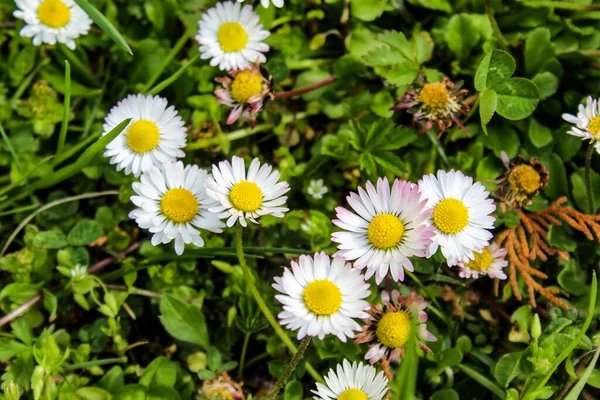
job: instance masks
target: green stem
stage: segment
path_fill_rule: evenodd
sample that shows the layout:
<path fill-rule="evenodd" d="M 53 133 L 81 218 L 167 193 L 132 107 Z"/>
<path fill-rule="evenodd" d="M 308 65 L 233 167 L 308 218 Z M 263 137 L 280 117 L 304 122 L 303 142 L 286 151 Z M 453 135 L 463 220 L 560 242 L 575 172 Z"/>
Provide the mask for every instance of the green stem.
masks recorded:
<path fill-rule="evenodd" d="M 244 366 L 246 357 L 247 349 L 249 342 L 249 341 L 251 334 L 250 332 L 246 332 L 244 340 L 240 359 L 238 373 L 238 381 L 242 381 L 243 375 Z"/>
<path fill-rule="evenodd" d="M 244 254 L 242 233 L 244 228 L 238 223 L 236 227 L 236 236 L 235 236 L 237 256 L 251 294 L 257 303 L 261 311 L 273 329 L 282 341 L 288 348 L 294 355 L 298 350 L 289 337 L 283 330 L 269 309 L 257 288 L 255 284 L 250 270 L 246 263 Z M 316 382 L 324 383 L 322 379 L 315 369 L 306 361 L 306 369 Z"/>
<path fill-rule="evenodd" d="M 425 293 L 431 301 L 435 306 L 437 308 L 430 307 L 434 312 L 441 319 L 447 324 L 449 324 L 449 322 L 444 314 L 440 310 L 442 309 L 441 305 L 435 297 L 431 294 L 427 288 L 414 273 L 407 270 L 405 270 L 405 274 L 409 276 Z"/>
<path fill-rule="evenodd" d="M 285 369 L 283 374 L 278 380 L 267 396 L 266 400 L 275 400 L 279 392 L 291 375 L 296 368 L 299 362 L 311 341 L 312 336 L 305 336 L 302 340 L 297 351 L 294 355 L 292 359 Z"/>
<path fill-rule="evenodd" d="M 507 40 L 503 36 L 495 18 L 491 4 L 491 0 L 485 0 L 485 6 L 486 12 L 496 38 L 501 48 L 506 51 L 509 51 L 509 46 Z"/>
<path fill-rule="evenodd" d="M 534 8 L 545 7 L 553 8 L 557 9 L 576 10 L 600 10 L 600 5 L 593 5 L 579 4 L 567 2 L 555 1 L 548 1 L 526 0 L 519 2 L 526 6 Z"/>
<path fill-rule="evenodd" d="M 449 168 L 450 166 L 450 162 L 440 141 L 436 136 L 433 131 L 434 130 L 428 130 L 427 135 L 436 148 L 440 156 L 444 162 Z"/>
<path fill-rule="evenodd" d="M 506 393 L 496 384 L 480 373 L 464 364 L 459 364 L 457 367 L 464 373 L 471 378 L 483 386 L 499 398 L 503 400 L 506 398 Z"/>
<path fill-rule="evenodd" d="M 185 65 L 181 66 L 179 70 L 169 77 L 162 81 L 147 92 L 149 93 L 147 94 L 156 95 L 168 86 L 179 78 L 186 70 L 200 59 L 200 53 L 187 62 Z"/>
<path fill-rule="evenodd" d="M 62 367 L 66 370 L 72 370 L 90 368 L 96 366 L 100 366 L 113 364 L 118 363 L 125 363 L 128 361 L 127 357 L 122 357 L 120 358 L 111 358 L 107 359 L 95 360 L 76 364 L 66 365 Z"/>
<path fill-rule="evenodd" d="M 594 214 L 595 212 L 593 193 L 592 189 L 591 170 L 591 161 L 593 153 L 595 141 L 590 141 L 590 143 L 586 154 L 585 165 L 585 169 L 586 187 L 588 202 L 588 210 L 590 214 Z"/>
<path fill-rule="evenodd" d="M 71 95 L 71 72 L 70 63 L 65 59 L 65 90 L 63 110 L 63 118 L 59 135 L 57 149 L 56 153 L 57 155 L 61 154 L 63 150 L 65 145 L 69 122 L 70 111 Z"/>

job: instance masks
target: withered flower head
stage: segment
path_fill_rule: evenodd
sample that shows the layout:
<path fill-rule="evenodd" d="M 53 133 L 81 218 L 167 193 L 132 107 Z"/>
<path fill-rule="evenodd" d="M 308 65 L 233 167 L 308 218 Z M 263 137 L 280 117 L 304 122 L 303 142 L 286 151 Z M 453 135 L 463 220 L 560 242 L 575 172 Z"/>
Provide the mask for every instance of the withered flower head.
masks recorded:
<path fill-rule="evenodd" d="M 251 65 L 248 69 L 230 71 L 228 76 L 214 79 L 223 85 L 222 89 L 215 90 L 215 94 L 218 102 L 232 108 L 227 120 L 227 124 L 233 124 L 242 114 L 246 121 L 254 126 L 256 123 L 256 114 L 261 111 L 267 98 L 274 98 L 271 88 L 271 80 L 266 78 L 258 65 Z"/>
<path fill-rule="evenodd" d="M 423 350 L 431 351 L 422 341 L 436 342 L 437 338 L 426 329 L 427 315 L 424 310 L 428 305 L 422 296 L 417 296 L 414 291 L 406 298 L 395 289 L 390 295 L 387 291 L 382 291 L 382 298 L 385 308 L 380 304 L 373 304 L 368 312 L 371 317 L 365 320 L 366 325 L 362 326 L 362 332 L 356 336 L 355 344 L 369 343 L 371 347 L 364 357 L 372 364 L 381 359 L 386 366 L 392 361 L 399 363 L 403 357 L 405 346 L 414 330 L 416 330 L 418 346 Z"/>
<path fill-rule="evenodd" d="M 499 184 L 497 190 L 498 196 L 502 200 L 501 209 L 504 212 L 506 208 L 511 209 L 518 208 L 532 203 L 532 199 L 539 193 L 539 190 L 544 188 L 548 185 L 549 174 L 546 167 L 533 157 L 527 163 L 520 155 L 514 162 L 509 162 L 508 158 L 504 152 L 502 156 L 507 169 L 505 175 L 499 180 Z"/>
<path fill-rule="evenodd" d="M 241 384 L 238 383 L 232 380 L 226 372 L 217 377 L 203 382 L 201 393 L 207 398 L 220 398 L 223 400 L 245 400 Z"/>
<path fill-rule="evenodd" d="M 458 114 L 467 114 L 470 108 L 469 106 L 463 103 L 463 99 L 468 93 L 468 89 L 461 89 L 462 82 L 456 83 L 452 82 L 448 77 L 444 77 L 441 82 L 426 83 L 421 77 L 420 87 L 414 90 L 408 92 L 398 99 L 399 103 L 392 108 L 392 110 L 400 110 L 404 109 L 413 115 L 413 125 L 416 129 L 419 125 L 419 121 L 424 121 L 421 127 L 421 133 L 428 132 L 435 124 L 440 134 L 450 127 L 454 122 L 464 130 L 466 130 L 458 118 Z"/>

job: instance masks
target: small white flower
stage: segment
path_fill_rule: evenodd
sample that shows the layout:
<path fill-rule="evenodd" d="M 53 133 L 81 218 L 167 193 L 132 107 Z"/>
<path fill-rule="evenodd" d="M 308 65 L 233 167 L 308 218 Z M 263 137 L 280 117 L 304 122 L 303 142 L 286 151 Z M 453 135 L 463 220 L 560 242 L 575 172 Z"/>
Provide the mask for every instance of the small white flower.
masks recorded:
<path fill-rule="evenodd" d="M 87 273 L 87 267 L 82 265 L 77 264 L 70 271 L 73 281 L 79 281 L 86 277 Z"/>
<path fill-rule="evenodd" d="M 319 179 L 315 180 L 311 180 L 308 187 L 307 191 L 310 196 L 317 200 L 318 200 L 322 199 L 325 194 L 329 191 L 328 187 L 324 185 L 324 183 L 323 179 Z"/>
<path fill-rule="evenodd" d="M 219 213 L 219 218 L 228 218 L 227 226 L 232 227 L 238 219 L 243 228 L 247 226 L 246 218 L 254 223 L 258 223 L 256 219 L 264 215 L 272 215 L 281 219 L 288 210 L 284 206 L 288 196 L 282 196 L 290 190 L 286 181 L 278 182 L 280 175 L 278 171 L 272 171 L 272 166 L 265 164 L 261 165 L 258 158 L 254 158 L 246 174 L 244 158 L 234 156 L 231 164 L 228 160 L 220 162 L 218 166 L 213 165 L 212 169 L 213 175 L 206 180 L 207 187 L 206 192 L 209 197 L 218 201 L 221 205 L 209 208 L 211 212 Z"/>
<path fill-rule="evenodd" d="M 436 235 L 427 251 L 429 256 L 435 253 L 439 246 L 450 267 L 460 262 L 475 258 L 473 252 L 479 252 L 488 245 L 490 240 L 493 236 L 490 230 L 494 228 L 495 217 L 491 215 L 495 210 L 495 206 L 484 186 L 479 182 L 474 183 L 472 178 L 464 175 L 461 171 L 453 171 L 447 172 L 440 170 L 436 176 L 432 174 L 424 176 L 419 182 L 419 186 L 424 197 L 428 199 L 427 208 L 432 210 L 431 222 L 436 229 Z"/>
<path fill-rule="evenodd" d="M 147 171 L 153 166 L 161 167 L 164 162 L 171 162 L 186 155 L 182 149 L 186 146 L 187 138 L 186 130 L 183 121 L 173 106 L 168 107 L 167 100 L 158 96 L 147 96 L 139 95 L 130 95 L 113 107 L 105 120 L 103 136 L 108 133 L 127 118 L 131 118 L 129 125 L 111 142 L 106 146 L 105 157 L 111 157 L 110 164 L 117 164 L 117 171 L 124 169 L 127 175 L 131 173 L 138 178 L 141 172 Z"/>
<path fill-rule="evenodd" d="M 317 389 L 312 391 L 316 396 L 312 397 L 316 400 L 382 400 L 388 390 L 388 380 L 382 371 L 378 373 L 374 367 L 354 362 L 352 365 L 348 360 L 344 360 L 342 364 L 338 364 L 336 370 L 330 369 L 328 374 L 325 378 L 326 385 L 316 383 Z"/>
<path fill-rule="evenodd" d="M 284 0 L 261 0 L 261 3 L 263 7 L 268 8 L 271 2 L 272 2 L 274 6 L 279 8 L 283 7 L 284 3 Z M 238 2 L 242 2 L 246 0 L 237 0 Z"/>
<path fill-rule="evenodd" d="M 199 31 L 196 38 L 200 44 L 200 51 L 202 59 L 211 59 L 210 66 L 218 66 L 222 70 L 234 70 L 247 68 L 252 64 L 258 62 L 263 63 L 267 61 L 263 53 L 269 51 L 269 46 L 262 41 L 270 35 L 269 31 L 263 29 L 259 15 L 254 12 L 252 6 L 248 5 L 242 6 L 238 3 L 228 1 L 223 3 L 219 3 L 204 14 L 199 22 Z"/>
<path fill-rule="evenodd" d="M 480 252 L 474 252 L 474 259 L 466 261 L 459 262 L 458 265 L 460 271 L 459 276 L 463 278 L 473 278 L 477 279 L 481 276 L 489 276 L 490 278 L 501 279 L 503 280 L 507 278 L 506 274 L 503 272 L 503 268 L 508 267 L 508 262 L 503 258 L 507 255 L 507 250 L 500 248 L 496 243 L 492 243 Z"/>
<path fill-rule="evenodd" d="M 336 207 L 337 219 L 333 223 L 345 231 L 332 233 L 332 241 L 339 243 L 337 254 L 348 260 L 356 260 L 353 266 L 360 269 L 367 267 L 366 279 L 376 274 L 376 283 L 380 283 L 390 270 L 394 280 L 401 282 L 404 278 L 404 270 L 413 271 L 413 266 L 408 257 L 424 257 L 426 249 L 435 233 L 433 228 L 426 224 L 432 212 L 425 209 L 426 202 L 417 185 L 405 181 L 395 180 L 391 189 L 387 178 L 378 178 L 377 188 L 369 181 L 366 185 L 366 191 L 359 186 L 358 194 L 351 192 L 347 199 L 354 212 L 342 207 Z"/>
<path fill-rule="evenodd" d="M 594 99 L 590 96 L 588 96 L 586 106 L 580 104 L 577 116 L 566 113 L 562 115 L 563 119 L 575 125 L 567 133 L 580 138 L 583 140 L 590 140 L 596 142 L 595 147 L 597 152 L 600 153 L 600 132 L 600 105 L 596 99 Z"/>
<path fill-rule="evenodd" d="M 44 43 L 52 45 L 56 44 L 57 42 L 62 43 L 72 50 L 76 47 L 74 39 L 78 38 L 79 36 L 87 34 L 90 28 L 92 21 L 84 11 L 72 0 L 15 0 L 18 10 L 14 11 L 14 16 L 25 21 L 25 25 L 20 32 L 21 36 L 27 38 L 33 38 L 33 45 L 38 46 Z"/>
<path fill-rule="evenodd" d="M 298 340 L 308 336 L 316 336 L 322 339 L 327 335 L 332 334 L 345 342 L 347 337 L 354 338 L 354 331 L 360 330 L 360 325 L 353 319 L 369 317 L 365 310 L 369 309 L 369 305 L 364 299 L 370 294 L 369 284 L 365 283 L 363 275 L 344 260 L 338 257 L 331 258 L 323 252 L 315 254 L 314 259 L 307 255 L 300 256 L 298 262 L 292 261 L 291 265 L 292 269 L 285 268 L 283 276 L 274 278 L 275 282 L 272 286 L 283 294 L 274 296 L 283 306 L 283 311 L 278 316 L 282 325 L 293 331 L 298 330 Z"/>
<path fill-rule="evenodd" d="M 140 228 L 147 229 L 154 234 L 151 240 L 152 245 L 165 244 L 175 240 L 175 251 L 179 256 L 184 252 L 184 244 L 192 243 L 198 247 L 202 247 L 204 242 L 198 229 L 203 229 L 213 232 L 220 233 L 224 225 L 214 213 L 209 212 L 208 208 L 217 205 L 215 201 L 207 197 L 205 191 L 205 183 L 208 173 L 194 165 L 185 165 L 181 161 L 174 163 L 166 163 L 160 168 L 153 166 L 141 175 L 140 182 L 133 183 L 132 187 L 137 195 L 131 197 L 131 201 L 138 207 L 129 213 L 129 217 L 135 219 Z"/>

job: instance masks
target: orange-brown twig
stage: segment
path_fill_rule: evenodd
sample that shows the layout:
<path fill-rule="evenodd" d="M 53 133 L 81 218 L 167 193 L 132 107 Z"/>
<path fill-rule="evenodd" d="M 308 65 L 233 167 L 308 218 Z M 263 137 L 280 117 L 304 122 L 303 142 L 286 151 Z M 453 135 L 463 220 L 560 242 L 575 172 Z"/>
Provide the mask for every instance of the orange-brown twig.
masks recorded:
<path fill-rule="evenodd" d="M 594 234 L 596 239 L 600 241 L 600 215 L 590 215 L 584 214 L 565 204 L 567 201 L 566 197 L 561 197 L 544 210 L 533 213 L 525 213 L 519 209 L 520 224 L 514 227 L 508 228 L 497 235 L 496 242 L 507 250 L 509 265 L 509 281 L 513 292 L 516 298 L 521 300 L 522 296 L 517 283 L 517 270 L 524 280 L 527 287 L 530 303 L 536 307 L 535 293 L 539 293 L 556 305 L 567 308 L 567 304 L 555 296 L 560 290 L 553 288 L 545 288 L 533 278 L 548 279 L 546 274 L 532 267 L 530 263 L 538 259 L 545 262 L 549 257 L 557 255 L 564 260 L 568 260 L 570 256 L 568 252 L 559 249 L 551 245 L 548 238 L 548 231 L 551 225 L 561 225 L 563 221 L 573 228 L 581 232 L 590 240 L 594 240 Z M 494 288 L 497 294 L 498 283 L 497 281 Z"/>

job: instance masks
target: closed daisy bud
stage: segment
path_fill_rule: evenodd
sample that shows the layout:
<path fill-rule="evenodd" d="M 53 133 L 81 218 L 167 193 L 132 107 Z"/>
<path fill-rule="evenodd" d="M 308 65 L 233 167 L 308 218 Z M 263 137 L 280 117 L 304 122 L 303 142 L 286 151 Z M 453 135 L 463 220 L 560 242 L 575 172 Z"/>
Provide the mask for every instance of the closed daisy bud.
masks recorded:
<path fill-rule="evenodd" d="M 213 232 L 221 232 L 224 225 L 219 219 L 217 215 L 207 210 L 218 203 L 206 196 L 205 187 L 205 180 L 208 175 L 206 171 L 190 165 L 184 167 L 183 163 L 181 161 L 174 163 L 166 163 L 160 168 L 154 166 L 142 174 L 139 182 L 135 182 L 132 186 L 137 195 L 131 197 L 131 201 L 138 207 L 129 213 L 130 218 L 135 219 L 140 228 L 147 229 L 154 234 L 151 241 L 152 245 L 165 244 L 175 240 L 175 251 L 179 256 L 184 252 L 184 244 L 192 243 L 198 247 L 203 247 L 204 241 L 201 236 L 199 229 L 203 229 Z"/>
<path fill-rule="evenodd" d="M 288 196 L 282 196 L 290 190 L 287 182 L 278 182 L 280 175 L 278 171 L 272 171 L 272 166 L 265 164 L 261 165 L 257 157 L 251 163 L 248 171 L 246 171 L 244 159 L 234 156 L 231 163 L 222 160 L 218 165 L 213 165 L 213 175 L 206 180 L 207 187 L 206 192 L 209 197 L 218 201 L 219 205 L 211 207 L 210 211 L 218 214 L 220 218 L 227 218 L 227 226 L 232 227 L 238 220 L 243 227 L 247 226 L 246 218 L 256 224 L 259 217 L 265 215 L 272 215 L 281 219 L 288 210 L 284 206 Z"/>
<path fill-rule="evenodd" d="M 461 261 L 467 261 L 474 258 L 473 251 L 479 252 L 488 245 L 493 236 L 490 230 L 494 228 L 495 217 L 491 215 L 495 210 L 495 206 L 484 186 L 479 182 L 474 183 L 472 178 L 464 175 L 461 171 L 452 170 L 448 172 L 441 170 L 436 175 L 426 175 L 419 182 L 419 186 L 424 197 L 428 199 L 426 207 L 432 211 L 430 223 L 435 227 L 435 235 L 432 242 L 427 251 L 428 255 L 433 255 L 439 246 L 450 267 Z"/>
<path fill-rule="evenodd" d="M 335 256 L 332 260 L 325 252 L 315 254 L 314 259 L 306 255 L 300 256 L 297 262 L 291 261 L 291 270 L 286 268 L 282 277 L 276 277 L 273 286 L 281 294 L 274 296 L 283 306 L 283 311 L 278 316 L 282 325 L 294 331 L 298 330 L 298 340 L 308 336 L 315 336 L 321 339 L 330 334 L 345 342 L 347 337 L 354 338 L 354 331 L 360 330 L 360 326 L 353 318 L 368 318 L 366 311 L 370 305 L 364 300 L 370 293 L 368 284 L 358 270 L 354 269 L 341 258 Z"/>
<path fill-rule="evenodd" d="M 215 91 L 215 95 L 220 103 L 232 108 L 227 120 L 227 124 L 232 124 L 242 115 L 246 121 L 254 126 L 256 122 L 256 116 L 263 108 L 264 103 L 267 98 L 273 98 L 270 81 L 263 76 L 259 67 L 253 64 L 247 69 L 230 72 L 230 76 L 215 79 L 224 87 Z"/>
<path fill-rule="evenodd" d="M 426 341 L 434 342 L 438 339 L 427 330 L 426 322 L 428 317 L 424 310 L 428 306 L 423 297 L 416 295 L 414 291 L 406 298 L 396 290 L 390 292 L 382 291 L 383 308 L 380 304 L 371 305 L 369 312 L 370 318 L 366 319 L 361 333 L 356 336 L 355 344 L 368 343 L 371 347 L 364 357 L 372 364 L 380 360 L 387 364 L 391 361 L 399 363 L 404 356 L 405 346 L 412 335 L 416 335 L 418 348 L 428 351 L 432 351 L 422 342 Z"/>
<path fill-rule="evenodd" d="M 374 367 L 355 362 L 351 364 L 348 360 L 344 360 L 342 364 L 338 364 L 335 370 L 331 368 L 325 379 L 326 384 L 316 383 L 317 390 L 313 390 L 315 400 L 382 400 L 388 390 L 388 380 L 382 371 L 378 373 Z"/>
<path fill-rule="evenodd" d="M 25 26 L 21 29 L 20 34 L 22 37 L 33 38 L 33 45 L 38 46 L 44 43 L 52 45 L 59 43 L 63 43 L 73 51 L 76 47 L 74 39 L 78 38 L 79 36 L 87 34 L 91 26 L 92 21 L 84 11 L 72 0 L 15 0 L 18 10 L 14 11 L 14 16 L 25 21 Z"/>
<path fill-rule="evenodd" d="M 269 46 L 262 41 L 270 35 L 269 31 L 263 29 L 259 15 L 254 12 L 252 6 L 248 5 L 242 6 L 237 2 L 226 1 L 217 5 L 207 11 L 199 22 L 199 31 L 196 38 L 200 44 L 201 59 L 210 59 L 210 66 L 217 66 L 222 70 L 235 70 L 248 68 L 253 63 L 263 63 L 267 61 L 263 53 L 269 51 Z"/>
<path fill-rule="evenodd" d="M 477 279 L 481 276 L 488 276 L 495 279 L 506 279 L 507 277 L 503 270 L 504 268 L 508 266 L 508 262 L 504 258 L 508 252 L 504 249 L 499 247 L 496 243 L 492 243 L 484 249 L 473 254 L 473 258 L 465 261 L 458 262 L 459 272 L 459 276 L 463 278 L 473 278 Z"/>
<path fill-rule="evenodd" d="M 161 167 L 163 163 L 175 161 L 185 155 L 182 149 L 186 146 L 187 136 L 183 120 L 178 115 L 173 106 L 168 107 L 167 100 L 158 96 L 147 96 L 139 95 L 130 95 L 113 107 L 106 118 L 103 126 L 105 135 L 126 119 L 131 118 L 129 125 L 111 142 L 106 146 L 105 157 L 110 157 L 110 163 L 117 165 L 117 171 L 124 170 L 125 174 L 133 173 L 134 177 L 139 177 L 141 173 L 148 170 L 154 166 Z"/>
<path fill-rule="evenodd" d="M 408 92 L 401 97 L 398 104 L 391 109 L 394 110 L 406 110 L 413 115 L 413 125 L 416 127 L 420 122 L 424 122 L 421 127 L 421 133 L 426 132 L 435 126 L 437 127 L 439 133 L 442 133 L 454 123 L 458 125 L 464 130 L 466 130 L 458 118 L 459 114 L 467 114 L 469 110 L 469 106 L 462 103 L 462 99 L 469 93 L 466 89 L 460 89 L 462 83 L 455 84 L 446 76 L 441 82 L 424 83 L 420 88 Z"/>

